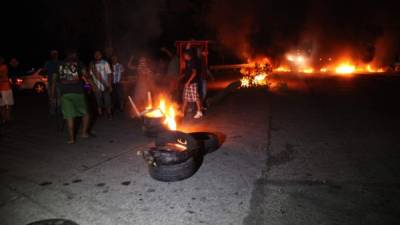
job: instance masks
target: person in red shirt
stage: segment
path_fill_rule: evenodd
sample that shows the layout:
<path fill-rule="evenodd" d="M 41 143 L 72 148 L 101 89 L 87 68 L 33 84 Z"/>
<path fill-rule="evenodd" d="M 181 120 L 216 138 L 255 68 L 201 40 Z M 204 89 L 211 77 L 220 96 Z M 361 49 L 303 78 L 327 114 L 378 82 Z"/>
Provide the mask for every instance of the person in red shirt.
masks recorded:
<path fill-rule="evenodd" d="M 14 100 L 13 95 L 10 84 L 8 74 L 8 68 L 6 64 L 4 62 L 4 58 L 0 56 L 0 122 L 3 123 L 10 121 L 11 117 L 11 109 L 14 104 Z"/>

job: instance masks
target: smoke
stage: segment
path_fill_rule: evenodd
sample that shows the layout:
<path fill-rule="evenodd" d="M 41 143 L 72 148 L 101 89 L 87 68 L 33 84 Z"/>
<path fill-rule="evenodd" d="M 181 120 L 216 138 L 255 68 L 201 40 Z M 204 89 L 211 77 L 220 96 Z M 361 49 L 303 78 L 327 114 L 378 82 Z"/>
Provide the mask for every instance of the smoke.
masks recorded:
<path fill-rule="evenodd" d="M 373 65 L 379 66 L 379 67 L 391 64 L 395 59 L 397 55 L 399 48 L 399 38 L 400 38 L 397 32 L 386 31 L 382 36 L 378 38 L 375 44 L 375 55 L 373 61 Z"/>
<path fill-rule="evenodd" d="M 113 14 L 111 15 L 114 47 L 124 54 L 130 54 L 133 52 L 139 52 L 148 51 L 150 46 L 153 41 L 160 37 L 162 31 L 160 14 L 165 7 L 165 0 L 151 0 L 143 1 L 117 0 L 112 2 L 111 6 Z"/>
<path fill-rule="evenodd" d="M 207 19 L 208 23 L 215 32 L 218 40 L 222 43 L 222 45 L 233 53 L 238 57 L 242 59 L 247 59 L 251 54 L 252 50 L 250 44 L 250 37 L 255 18 L 254 17 L 255 1 L 250 0 L 248 1 L 233 0 L 228 2 L 223 0 L 213 0 L 211 4 L 210 12 Z"/>
<path fill-rule="evenodd" d="M 324 1 L 316 0 L 292 1 L 286 0 L 274 1 L 270 0 L 260 1 L 253 0 L 245 1 L 234 0 L 229 2 L 221 0 L 210 0 L 211 5 L 207 21 L 210 27 L 214 30 L 217 39 L 227 49 L 243 60 L 258 54 L 263 53 L 276 59 L 283 55 L 288 51 L 295 49 L 311 50 L 311 56 L 315 59 L 322 57 L 330 57 L 335 58 L 346 57 L 361 62 L 368 62 L 372 60 L 378 64 L 387 64 L 392 61 L 399 49 L 399 41 L 400 20 L 398 20 L 398 3 L 383 0 L 378 3 L 362 0 L 353 0 L 349 1 L 331 0 Z"/>
<path fill-rule="evenodd" d="M 309 8 L 304 30 L 302 33 L 302 42 L 308 42 L 312 43 L 312 53 L 314 58 L 327 56 L 336 58 L 345 57 L 353 59 L 356 62 L 373 62 L 374 65 L 381 66 L 390 64 L 398 51 L 398 46 L 400 21 L 397 18 L 398 12 L 396 12 L 397 6 L 391 1 L 380 1 L 379 4 L 373 2 L 356 0 L 343 2 L 339 1 L 323 1 L 313 0 Z"/>

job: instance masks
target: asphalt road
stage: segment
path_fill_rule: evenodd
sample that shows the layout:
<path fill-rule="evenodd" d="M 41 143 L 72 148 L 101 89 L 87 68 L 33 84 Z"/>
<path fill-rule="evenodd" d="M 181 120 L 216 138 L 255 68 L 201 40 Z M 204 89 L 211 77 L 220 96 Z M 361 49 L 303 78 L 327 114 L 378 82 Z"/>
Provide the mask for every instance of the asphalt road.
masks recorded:
<path fill-rule="evenodd" d="M 219 104 L 212 107 L 205 118 L 198 122 L 186 122 L 180 125 L 180 130 L 221 132 L 226 136 L 226 140 L 220 149 L 206 157 L 199 171 L 192 177 L 181 182 L 167 183 L 155 181 L 148 176 L 147 169 L 142 159 L 136 156 L 136 151 L 151 145 L 152 141 L 141 134 L 140 122 L 122 114 L 118 115 L 111 121 L 100 118 L 93 127 L 97 137 L 86 140 L 79 139 L 76 145 L 65 145 L 66 132 L 57 131 L 55 123 L 46 115 L 45 98 L 26 95 L 18 97 L 14 122 L 1 133 L 0 145 L 0 224 L 17 225 L 50 218 L 67 218 L 82 225 L 139 224 L 208 224 L 212 225 L 245 224 L 397 224 L 400 218 L 399 142 L 400 108 L 397 103 L 399 98 L 400 77 L 384 75 L 370 76 L 318 78 L 293 75 L 275 77 L 276 82 L 286 83 L 288 88 L 275 88 L 270 91 L 255 89 L 240 89 L 231 94 Z"/>

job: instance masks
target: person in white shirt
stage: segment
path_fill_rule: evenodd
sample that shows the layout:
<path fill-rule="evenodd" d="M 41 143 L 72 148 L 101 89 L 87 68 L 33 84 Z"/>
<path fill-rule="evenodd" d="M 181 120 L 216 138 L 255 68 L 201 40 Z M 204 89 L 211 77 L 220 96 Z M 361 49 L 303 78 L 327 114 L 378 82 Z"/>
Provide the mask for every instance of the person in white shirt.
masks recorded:
<path fill-rule="evenodd" d="M 108 118 L 112 119 L 112 113 L 111 109 L 112 105 L 111 97 L 112 87 L 112 72 L 110 66 L 108 62 L 102 58 L 102 54 L 100 51 L 96 51 L 94 55 L 95 60 L 91 63 L 90 68 L 90 72 L 94 85 L 94 91 L 96 98 L 97 106 L 98 110 L 98 114 L 100 117 L 103 113 L 103 109 L 105 109 L 107 114 Z"/>

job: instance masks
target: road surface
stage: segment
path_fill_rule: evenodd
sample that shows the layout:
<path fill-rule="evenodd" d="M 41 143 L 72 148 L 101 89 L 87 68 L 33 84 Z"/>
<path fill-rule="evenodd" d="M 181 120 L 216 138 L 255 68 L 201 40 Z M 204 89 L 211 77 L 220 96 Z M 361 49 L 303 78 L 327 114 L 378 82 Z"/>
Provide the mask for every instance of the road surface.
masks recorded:
<path fill-rule="evenodd" d="M 400 87 L 400 79 L 396 76 L 359 76 L 355 78 L 319 78 L 283 75 L 276 78 L 279 82 L 287 83 L 288 88 L 276 88 L 270 91 L 255 89 L 239 89 L 218 104 L 210 108 L 205 119 L 198 122 L 186 122 L 180 125 L 180 130 L 222 132 L 227 138 L 220 149 L 206 157 L 200 169 L 192 178 L 179 182 L 167 183 L 156 181 L 150 178 L 143 160 L 136 156 L 136 151 L 151 146 L 153 141 L 141 135 L 140 122 L 120 113 L 113 120 L 99 119 L 93 127 L 97 137 L 86 140 L 79 139 L 76 145 L 66 145 L 66 132 L 57 131 L 55 123 L 48 118 L 45 107 L 45 98 L 26 95 L 17 97 L 15 120 L 1 135 L 0 145 L 0 219 L 4 225 L 27 224 L 34 221 L 52 218 L 64 218 L 72 220 L 81 225 L 140 224 L 164 225 L 189 224 L 231 225 L 270 224 L 395 224 L 400 220 L 399 188 L 399 160 L 400 156 L 398 91 Z"/>

